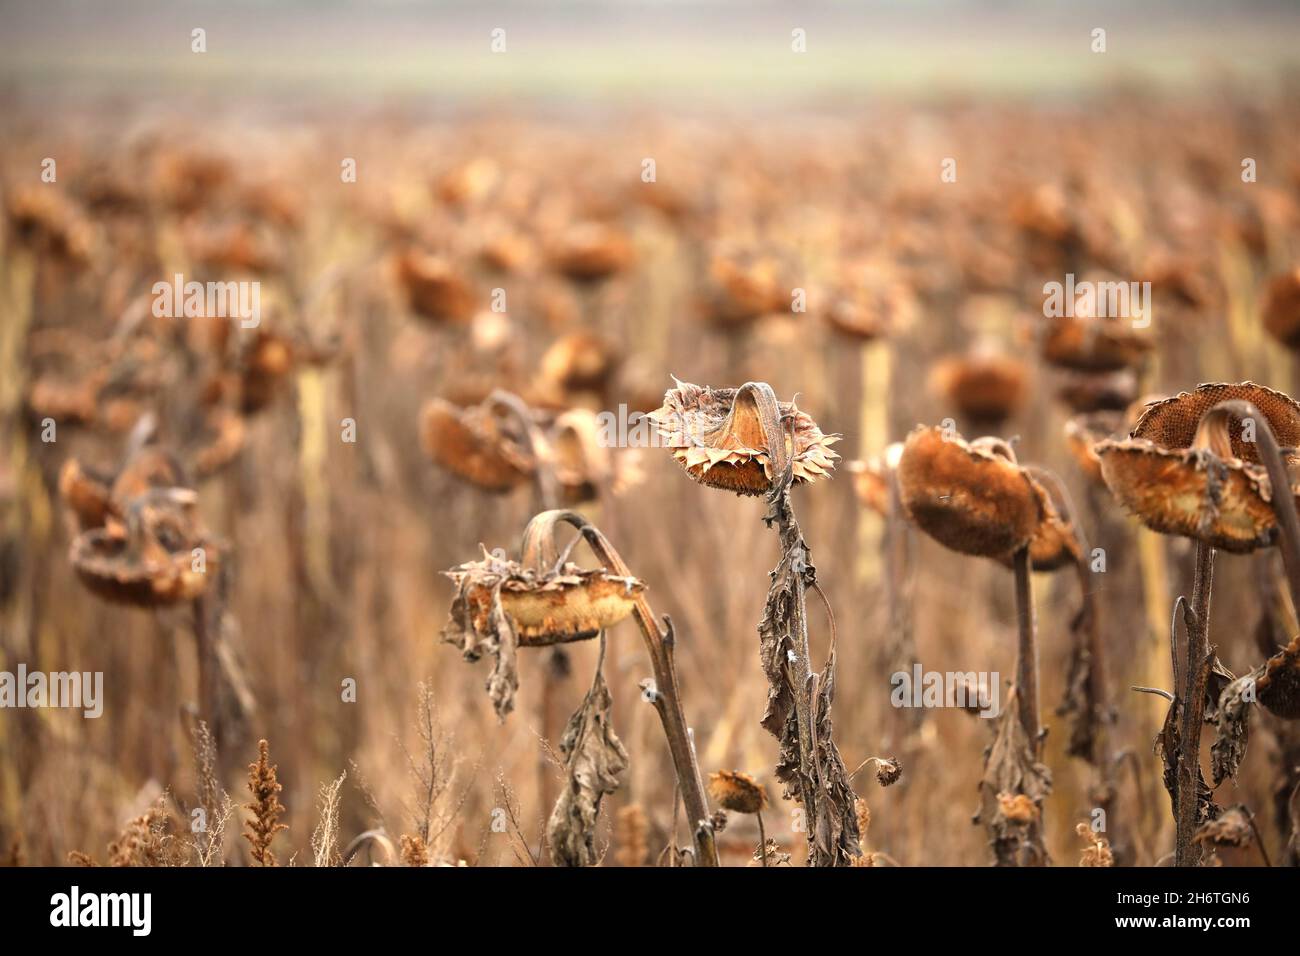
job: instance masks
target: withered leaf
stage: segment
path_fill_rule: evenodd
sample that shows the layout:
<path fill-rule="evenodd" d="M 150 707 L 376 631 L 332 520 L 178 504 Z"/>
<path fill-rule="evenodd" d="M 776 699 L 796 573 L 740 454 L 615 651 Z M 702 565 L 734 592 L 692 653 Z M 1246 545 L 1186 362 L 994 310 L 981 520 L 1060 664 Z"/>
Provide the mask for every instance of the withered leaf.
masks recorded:
<path fill-rule="evenodd" d="M 602 673 L 598 667 L 595 680 L 581 707 L 570 719 L 561 738 L 560 749 L 565 756 L 567 777 L 564 788 L 549 818 L 547 832 L 555 861 L 562 866 L 589 866 L 596 863 L 595 830 L 601 802 L 604 796 L 618 789 L 620 775 L 628 765 L 628 754 L 613 729 L 610 718 L 612 699 Z"/>
<path fill-rule="evenodd" d="M 781 744 L 775 776 L 784 784 L 784 795 L 801 803 L 808 818 L 809 860 L 813 866 L 849 866 L 860 854 L 854 795 L 848 774 L 832 736 L 830 713 L 834 689 L 835 653 L 833 638 L 826 668 L 819 674 L 810 674 L 802 688 L 795 674 L 809 664 L 798 659 L 806 645 L 807 623 L 804 617 L 804 591 L 816 586 L 816 570 L 809 559 L 810 553 L 790 509 L 787 485 L 771 496 L 772 511 L 767 520 L 778 523 L 782 547 L 781 559 L 773 573 L 763 618 L 759 625 L 760 659 L 769 687 L 767 704 L 761 723 Z M 806 729 L 801 735 L 800 712 L 805 713 Z"/>
<path fill-rule="evenodd" d="M 1249 737 L 1249 717 L 1251 701 L 1245 699 L 1248 691 L 1253 692 L 1255 683 L 1265 670 L 1261 667 L 1226 685 L 1220 696 L 1216 708 L 1216 736 L 1211 748 L 1211 764 L 1213 780 L 1217 787 L 1227 777 L 1235 778 L 1247 748 Z"/>
<path fill-rule="evenodd" d="M 1177 818 L 1178 810 L 1178 774 L 1180 743 L 1181 704 L 1176 698 L 1170 704 L 1161 730 L 1156 738 L 1155 745 L 1161 756 L 1163 767 L 1162 781 L 1171 799 L 1171 808 Z M 1213 794 L 1198 764 L 1197 771 L 1197 795 L 1196 824 L 1200 825 L 1217 817 L 1222 809 L 1213 802 Z"/>
<path fill-rule="evenodd" d="M 997 866 L 1044 866 L 1051 863 L 1043 842 L 1041 807 L 1052 788 L 1051 774 L 1047 767 L 1035 759 L 1019 716 L 1014 693 L 997 719 L 996 735 L 986 754 L 984 774 L 979 786 L 981 803 L 976 819 L 987 827 Z"/>
<path fill-rule="evenodd" d="M 473 614 L 467 594 L 474 581 L 467 575 L 460 583 L 450 610 L 448 621 L 442 633 L 443 640 L 458 647 L 467 661 L 477 661 L 485 652 L 493 657 L 493 666 L 486 682 L 486 689 L 499 719 L 503 720 L 512 711 L 519 681 L 517 666 L 517 638 L 509 617 L 502 608 L 500 594 L 502 583 L 499 578 L 491 587 L 491 610 L 484 627 L 476 628 Z"/>

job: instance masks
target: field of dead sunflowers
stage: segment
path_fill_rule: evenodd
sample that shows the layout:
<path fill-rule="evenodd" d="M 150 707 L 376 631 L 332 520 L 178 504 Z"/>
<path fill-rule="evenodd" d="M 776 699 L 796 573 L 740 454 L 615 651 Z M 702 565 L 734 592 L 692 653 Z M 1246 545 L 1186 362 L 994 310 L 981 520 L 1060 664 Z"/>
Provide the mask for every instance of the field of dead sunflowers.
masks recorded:
<path fill-rule="evenodd" d="M 201 116 L 139 97 L 44 111 L 15 96 L 0 129 L 0 860 L 17 865 L 344 866 L 1300 866 L 1300 364 L 1300 99 L 1292 79 L 1261 89 L 1208 78 L 1188 90 L 1117 90 L 1056 100 L 989 96 L 776 110 L 405 108 L 240 105 Z M 70 673 L 102 689 L 96 717 L 58 698 Z"/>

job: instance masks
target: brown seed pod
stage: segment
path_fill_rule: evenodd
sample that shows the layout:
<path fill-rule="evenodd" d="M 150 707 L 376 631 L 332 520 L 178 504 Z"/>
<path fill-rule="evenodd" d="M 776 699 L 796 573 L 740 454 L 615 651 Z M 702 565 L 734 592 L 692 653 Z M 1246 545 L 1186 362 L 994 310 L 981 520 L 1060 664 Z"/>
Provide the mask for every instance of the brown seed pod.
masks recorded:
<path fill-rule="evenodd" d="M 693 479 L 704 484 L 745 495 L 764 495 L 771 490 L 774 477 L 772 459 L 755 394 L 753 382 L 738 389 L 714 389 L 677 381 L 677 387 L 666 392 L 663 405 L 648 416 L 658 428 L 662 444 L 672 450 L 673 457 Z M 842 436 L 823 434 L 813 419 L 791 403 L 778 403 L 786 443 L 785 454 L 791 461 L 793 481 L 800 484 L 829 476 L 839 455 L 829 447 Z"/>
<path fill-rule="evenodd" d="M 1269 283 L 1263 308 L 1263 321 L 1265 329 L 1276 339 L 1289 349 L 1300 349 L 1300 267 L 1273 278 Z"/>
<path fill-rule="evenodd" d="M 931 390 L 954 406 L 963 416 L 983 426 L 994 427 L 1002 423 L 1023 405 L 1028 391 L 1028 375 L 1024 363 L 1007 355 L 990 352 L 973 352 L 967 355 L 953 356 L 942 360 L 935 365 L 930 377 Z"/>
<path fill-rule="evenodd" d="M 164 606 L 192 600 L 205 593 L 219 566 L 220 550 L 207 537 L 196 515 L 197 496 L 186 488 L 154 489 L 128 503 L 126 527 L 91 528 L 77 537 L 70 548 L 70 561 L 85 586 L 93 593 L 109 601 L 144 607 Z M 196 566 L 195 549 L 202 549 L 202 566 Z"/>
<path fill-rule="evenodd" d="M 746 814 L 759 813 L 768 806 L 768 799 L 764 788 L 751 775 L 738 771 L 729 771 L 723 770 L 710 774 L 708 786 L 710 794 L 719 805 L 726 810 Z"/>
<path fill-rule="evenodd" d="M 1077 414 L 1065 423 L 1064 432 L 1068 448 L 1080 468 L 1087 477 L 1098 485 L 1105 485 L 1100 462 L 1095 446 L 1098 442 L 1112 437 L 1123 429 L 1125 421 L 1124 412 L 1104 410 Z"/>
<path fill-rule="evenodd" d="M 645 590 L 644 584 L 635 578 L 612 575 L 602 569 L 588 570 L 571 563 L 544 573 L 538 573 L 517 563 L 485 554 L 483 560 L 464 564 L 444 573 L 456 586 L 463 599 L 468 621 L 476 633 L 488 633 L 495 594 L 499 592 L 501 607 L 512 623 L 519 646 L 541 646 L 589 639 L 629 617 L 635 605 L 636 597 Z"/>
<path fill-rule="evenodd" d="M 1045 494 L 1017 463 L 1009 445 L 997 439 L 980 439 L 969 443 L 958 435 L 935 426 L 922 426 L 913 430 L 906 440 L 897 473 L 902 504 L 908 515 L 920 528 L 947 547 L 960 553 L 998 558 L 1013 553 L 1031 542 L 1044 514 Z"/>
<path fill-rule="evenodd" d="M 622 231 L 613 226 L 598 222 L 584 222 L 572 226 L 562 233 L 549 251 L 549 260 L 554 271 L 575 282 L 593 282 L 606 279 L 624 270 L 632 263 L 634 256 L 632 245 Z"/>
<path fill-rule="evenodd" d="M 1107 485 L 1120 503 L 1152 530 L 1195 538 L 1232 553 L 1244 553 L 1273 544 L 1278 534 L 1268 477 L 1258 460 L 1256 444 L 1242 439 L 1243 423 L 1232 417 L 1221 431 L 1201 426 L 1201 417 L 1220 402 L 1237 399 L 1251 402 L 1262 412 L 1282 447 L 1294 447 L 1300 438 L 1300 405 L 1281 393 L 1249 382 L 1238 384 L 1210 384 L 1149 405 L 1127 439 L 1102 441 L 1095 446 Z"/>
<path fill-rule="evenodd" d="M 1256 683 L 1258 702 L 1280 718 L 1292 720 L 1300 719 L 1300 637 L 1296 637 L 1290 644 L 1268 660 L 1265 666 L 1265 672 Z"/>
<path fill-rule="evenodd" d="M 1076 316 L 1050 318 L 1042 342 L 1042 356 L 1048 363 L 1065 368 L 1088 372 L 1112 372 L 1138 365 L 1153 347 L 1150 338 L 1115 319 Z"/>
<path fill-rule="evenodd" d="M 446 259 L 409 249 L 395 259 L 396 276 L 404 289 L 409 306 L 417 315 L 439 322 L 465 323 L 471 319 L 476 309 L 475 293 L 469 282 Z"/>
<path fill-rule="evenodd" d="M 530 480 L 537 466 L 525 436 L 518 434 L 511 421 L 495 412 L 489 403 L 461 409 L 441 398 L 433 398 L 425 405 L 421 413 L 421 437 L 424 448 L 435 463 L 484 490 L 501 493 L 509 491 Z"/>

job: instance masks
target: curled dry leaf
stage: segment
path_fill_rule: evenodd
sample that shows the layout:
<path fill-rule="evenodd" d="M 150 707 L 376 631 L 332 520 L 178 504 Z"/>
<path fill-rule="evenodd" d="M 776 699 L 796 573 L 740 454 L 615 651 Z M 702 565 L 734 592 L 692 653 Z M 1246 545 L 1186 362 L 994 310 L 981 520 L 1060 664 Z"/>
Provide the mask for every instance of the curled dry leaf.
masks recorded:
<path fill-rule="evenodd" d="M 596 862 L 595 829 L 601 803 L 604 797 L 619 788 L 619 775 L 628 767 L 628 754 L 613 729 L 610 719 L 612 699 L 599 665 L 594 682 L 581 707 L 570 719 L 561 739 L 560 750 L 565 756 L 566 784 L 548 820 L 547 834 L 556 862 L 565 866 L 590 866 Z"/>
<path fill-rule="evenodd" d="M 1087 823 L 1081 822 L 1076 827 L 1076 832 L 1084 842 L 1079 863 L 1080 867 L 1114 867 L 1114 859 L 1107 839 L 1098 835 Z"/>

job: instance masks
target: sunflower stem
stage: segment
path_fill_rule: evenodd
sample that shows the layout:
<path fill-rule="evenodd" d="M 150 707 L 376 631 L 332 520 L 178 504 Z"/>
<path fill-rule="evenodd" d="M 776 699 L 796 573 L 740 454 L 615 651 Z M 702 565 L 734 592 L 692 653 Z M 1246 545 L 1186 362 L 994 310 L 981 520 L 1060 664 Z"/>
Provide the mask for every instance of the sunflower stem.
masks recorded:
<path fill-rule="evenodd" d="M 1038 680 L 1038 655 L 1036 641 L 1036 619 L 1031 582 L 1029 548 L 1025 545 L 1014 554 L 1015 590 L 1018 628 L 1017 681 L 1017 700 L 1021 724 L 1035 756 L 1040 756 L 1041 740 Z"/>
<path fill-rule="evenodd" d="M 1213 581 L 1214 547 L 1202 541 L 1197 541 L 1194 584 L 1190 612 L 1186 617 L 1187 647 L 1181 682 L 1181 718 L 1177 772 L 1175 866 L 1199 866 L 1202 851 L 1194 839 L 1197 826 L 1201 782 L 1200 763 L 1200 741 L 1204 715 L 1206 686 L 1211 658 L 1208 641 L 1210 602 Z"/>

